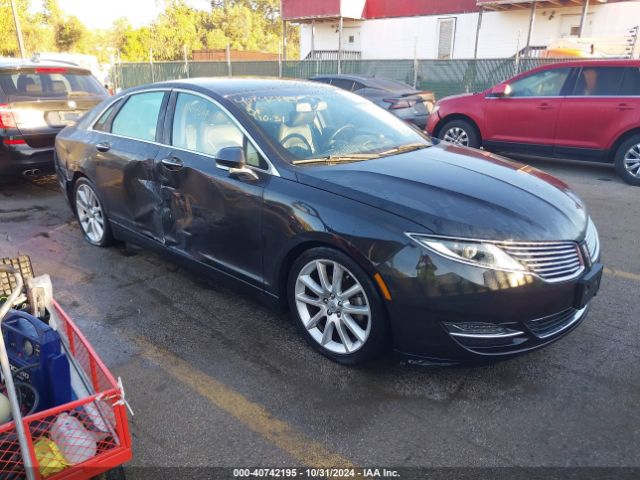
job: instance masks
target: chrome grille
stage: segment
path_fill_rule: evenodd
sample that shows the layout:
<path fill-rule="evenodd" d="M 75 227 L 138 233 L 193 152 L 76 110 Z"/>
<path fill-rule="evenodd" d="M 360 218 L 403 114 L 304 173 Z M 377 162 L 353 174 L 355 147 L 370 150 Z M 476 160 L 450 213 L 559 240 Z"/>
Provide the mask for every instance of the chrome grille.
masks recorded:
<path fill-rule="evenodd" d="M 523 243 L 505 243 L 499 245 L 503 250 L 527 268 L 545 280 L 551 282 L 557 282 L 567 280 L 576 277 L 582 272 L 584 268 L 579 251 L 578 245 L 575 242 Z"/>
<path fill-rule="evenodd" d="M 589 219 L 586 233 L 585 238 L 585 242 L 592 262 L 596 262 L 599 256 L 600 250 L 599 239 L 598 232 L 595 225 L 591 219 Z"/>

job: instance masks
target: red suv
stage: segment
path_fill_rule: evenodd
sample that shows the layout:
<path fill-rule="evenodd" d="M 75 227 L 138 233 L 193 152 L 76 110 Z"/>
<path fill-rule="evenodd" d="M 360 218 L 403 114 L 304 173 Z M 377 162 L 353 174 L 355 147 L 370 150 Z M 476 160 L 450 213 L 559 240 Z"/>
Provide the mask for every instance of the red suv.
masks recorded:
<path fill-rule="evenodd" d="M 461 145 L 503 152 L 614 163 L 618 174 L 628 183 L 640 186 L 640 60 L 583 60 L 557 63 L 533 69 L 503 82 L 484 92 L 447 97 L 437 103 L 428 119 L 426 129 L 432 136 Z"/>

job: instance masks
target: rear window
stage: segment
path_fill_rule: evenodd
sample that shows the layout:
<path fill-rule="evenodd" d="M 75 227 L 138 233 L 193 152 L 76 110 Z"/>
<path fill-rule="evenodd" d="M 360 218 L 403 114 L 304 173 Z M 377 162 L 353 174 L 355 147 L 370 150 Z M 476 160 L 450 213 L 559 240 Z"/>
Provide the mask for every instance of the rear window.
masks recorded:
<path fill-rule="evenodd" d="M 11 97 L 43 98 L 76 97 L 102 95 L 106 92 L 100 84 L 91 74 L 71 71 L 64 68 L 34 68 L 20 71 L 0 72 L 0 88 L 7 95 Z"/>

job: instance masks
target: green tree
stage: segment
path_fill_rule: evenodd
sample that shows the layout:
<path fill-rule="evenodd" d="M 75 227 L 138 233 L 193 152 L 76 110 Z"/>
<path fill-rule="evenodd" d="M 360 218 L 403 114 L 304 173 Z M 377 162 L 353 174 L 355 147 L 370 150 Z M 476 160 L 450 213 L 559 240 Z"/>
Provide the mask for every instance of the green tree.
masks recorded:
<path fill-rule="evenodd" d="M 59 50 L 64 52 L 73 51 L 86 34 L 87 30 L 83 23 L 76 16 L 70 16 L 55 25 L 55 43 Z"/>
<path fill-rule="evenodd" d="M 6 1 L 0 1 L 0 37 L 2 40 L 0 43 L 0 56 L 19 56 L 19 51 L 17 38 L 12 11 L 10 2 Z M 29 0 L 16 0 L 16 9 L 22 24 L 29 25 L 29 10 L 30 4 Z M 25 49 L 28 49 L 27 43 L 25 38 Z"/>
<path fill-rule="evenodd" d="M 154 57 L 160 60 L 170 60 L 182 58 L 185 45 L 189 52 L 195 49 L 203 48 L 198 31 L 200 17 L 197 11 L 191 8 L 182 0 L 174 0 L 169 2 L 165 10 L 152 25 L 153 39 L 150 46 L 154 52 Z"/>

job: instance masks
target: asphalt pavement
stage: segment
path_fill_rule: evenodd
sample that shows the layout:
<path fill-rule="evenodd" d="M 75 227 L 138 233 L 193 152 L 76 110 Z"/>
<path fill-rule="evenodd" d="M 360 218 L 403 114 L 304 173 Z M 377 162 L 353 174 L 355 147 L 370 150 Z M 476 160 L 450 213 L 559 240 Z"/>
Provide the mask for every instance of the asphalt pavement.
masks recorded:
<path fill-rule="evenodd" d="M 37 273 L 50 273 L 58 302 L 73 317 L 113 372 L 122 378 L 134 415 L 131 420 L 135 456 L 127 471 L 129 478 L 144 478 L 148 467 L 442 467 L 640 467 L 640 189 L 622 183 L 610 166 L 571 162 L 535 160 L 530 163 L 565 180 L 585 201 L 598 227 L 607 271 L 589 317 L 571 334 L 547 348 L 512 360 L 483 367 L 423 368 L 408 366 L 392 356 L 365 366 L 350 368 L 336 365 L 308 348 L 287 315 L 276 315 L 251 296 L 228 289 L 169 262 L 162 256 L 127 244 L 101 250 L 86 243 L 52 176 L 0 186 L 0 256 L 30 255 Z M 195 470 L 158 470 L 168 478 L 193 478 L 207 476 Z"/>

